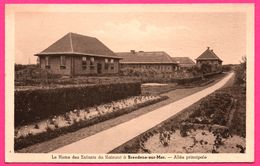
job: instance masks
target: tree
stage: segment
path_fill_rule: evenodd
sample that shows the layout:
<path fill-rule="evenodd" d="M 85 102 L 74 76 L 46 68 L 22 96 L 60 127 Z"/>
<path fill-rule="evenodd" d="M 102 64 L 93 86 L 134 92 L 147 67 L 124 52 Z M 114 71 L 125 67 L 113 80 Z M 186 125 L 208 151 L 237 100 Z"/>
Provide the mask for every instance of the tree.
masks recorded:
<path fill-rule="evenodd" d="M 212 66 L 210 64 L 206 63 L 204 64 L 202 64 L 201 67 L 201 71 L 203 74 L 207 73 L 211 73 L 212 71 Z"/>

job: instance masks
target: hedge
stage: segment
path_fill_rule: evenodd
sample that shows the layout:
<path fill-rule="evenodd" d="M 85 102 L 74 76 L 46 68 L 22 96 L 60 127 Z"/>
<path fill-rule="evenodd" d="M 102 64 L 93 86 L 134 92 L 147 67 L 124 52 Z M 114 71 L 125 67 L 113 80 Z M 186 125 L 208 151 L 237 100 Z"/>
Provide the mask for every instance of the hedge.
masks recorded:
<path fill-rule="evenodd" d="M 79 109 L 92 106 L 125 98 L 132 96 L 141 95 L 141 83 L 130 83 L 106 84 L 100 84 L 88 86 L 61 87 L 49 89 L 37 89 L 31 90 L 15 91 L 15 126 L 23 125 L 40 120 L 41 119 L 47 118 L 53 115 L 58 115 L 75 109 Z"/>
<path fill-rule="evenodd" d="M 172 79 L 172 82 L 175 82 L 179 84 L 185 84 L 193 82 L 202 80 L 202 77 L 200 76 L 196 77 L 184 78 Z"/>
<path fill-rule="evenodd" d="M 171 80 L 171 82 L 175 82 L 179 84 L 185 84 L 194 82 L 199 81 L 200 81 L 204 78 L 202 77 L 207 78 L 211 78 L 211 77 L 222 73 L 222 71 L 216 71 L 218 72 L 214 72 L 201 75 L 203 76 L 198 76 L 186 78 L 175 78 Z"/>
<path fill-rule="evenodd" d="M 216 72 L 209 73 L 202 75 L 206 78 L 210 78 L 209 77 L 217 75 L 223 73 L 223 71 L 218 71 Z"/>

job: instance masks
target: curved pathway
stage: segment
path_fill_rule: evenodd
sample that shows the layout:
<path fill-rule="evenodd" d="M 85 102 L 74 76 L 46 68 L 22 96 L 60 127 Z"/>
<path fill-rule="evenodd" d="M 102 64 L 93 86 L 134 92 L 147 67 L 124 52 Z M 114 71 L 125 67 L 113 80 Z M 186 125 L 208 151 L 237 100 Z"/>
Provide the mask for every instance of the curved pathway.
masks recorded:
<path fill-rule="evenodd" d="M 231 79 L 234 73 L 230 73 L 220 81 L 212 86 L 193 94 L 182 99 L 162 107 L 157 109 L 153 111 L 138 117 L 116 126 L 100 132 L 86 138 L 52 151 L 51 153 L 107 153 L 126 142 L 155 126 L 163 121 L 167 119 L 191 105 L 222 87 Z"/>

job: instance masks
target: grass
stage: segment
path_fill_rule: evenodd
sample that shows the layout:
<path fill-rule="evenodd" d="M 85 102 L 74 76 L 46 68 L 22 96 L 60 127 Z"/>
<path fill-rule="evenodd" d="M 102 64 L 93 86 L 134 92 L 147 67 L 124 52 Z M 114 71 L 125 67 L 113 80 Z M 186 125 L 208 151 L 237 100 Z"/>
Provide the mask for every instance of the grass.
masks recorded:
<path fill-rule="evenodd" d="M 116 148 L 109 153 L 139 153 L 140 146 L 140 142 L 141 138 L 145 137 L 147 134 L 152 132 L 152 133 L 166 126 L 169 126 L 170 123 L 172 127 L 173 126 L 178 127 L 181 122 L 189 118 L 189 116 L 193 114 L 196 111 L 200 104 L 204 99 L 204 98 L 200 100 L 182 111 L 178 113 L 161 123 L 150 129 L 144 133 L 130 140 L 124 144 Z M 235 126 L 239 120 L 243 120 L 243 117 L 241 117 L 237 119 L 235 119 L 236 115 L 238 116 L 242 113 L 239 112 L 238 113 L 235 113 L 234 118 L 233 118 L 235 122 L 233 126 L 233 128 L 240 128 L 241 125 L 237 126 Z M 232 78 L 220 89 L 228 88 L 232 87 L 234 83 L 234 78 Z M 209 84 L 206 86 L 211 86 L 213 83 Z M 222 77 L 218 77 L 217 80 L 218 80 Z M 198 89 L 202 88 L 200 87 L 196 88 Z M 242 126 L 242 128 L 244 127 L 246 126 Z"/>
<path fill-rule="evenodd" d="M 173 102 L 195 93 L 215 84 L 225 76 L 225 74 L 220 74 L 222 75 L 214 76 L 215 82 L 213 82 L 202 87 L 189 87 L 188 89 L 184 87 L 178 87 L 184 89 L 178 89 L 164 93 L 162 94 L 169 97 L 168 99 L 139 109 L 134 111 L 133 112 L 122 115 L 113 119 L 107 120 L 91 126 L 83 128 L 74 132 L 69 133 L 60 136 L 51 140 L 47 141 L 27 147 L 17 151 L 17 152 L 24 153 L 46 153 L 79 140 L 83 139 L 101 131 L 105 130 L 120 124 L 152 111 Z M 187 118 L 191 111 L 187 111 L 187 116 Z M 176 114 L 181 118 L 183 115 Z M 132 147 L 135 144 L 131 144 Z M 186 111 L 183 111 L 184 114 Z"/>
<path fill-rule="evenodd" d="M 170 83 L 170 84 L 155 86 L 143 86 L 143 84 L 141 88 L 141 92 L 144 96 L 145 95 L 149 94 L 154 95 L 166 93 L 173 90 L 177 89 L 177 84 L 175 83 Z"/>

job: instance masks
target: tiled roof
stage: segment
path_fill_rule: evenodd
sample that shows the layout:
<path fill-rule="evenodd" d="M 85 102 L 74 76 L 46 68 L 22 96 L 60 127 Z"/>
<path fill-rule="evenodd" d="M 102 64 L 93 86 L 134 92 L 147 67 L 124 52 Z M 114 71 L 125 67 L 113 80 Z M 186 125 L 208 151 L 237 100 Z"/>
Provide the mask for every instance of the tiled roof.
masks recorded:
<path fill-rule="evenodd" d="M 45 54 L 52 55 L 62 54 L 79 55 L 87 55 L 105 57 L 113 57 L 118 58 L 114 52 L 112 51 L 100 41 L 96 38 L 82 35 L 74 33 L 68 33 L 60 39 L 44 50 L 36 55 L 47 55 Z"/>
<path fill-rule="evenodd" d="M 155 63 L 174 63 L 171 58 L 168 54 L 162 51 L 158 51 L 148 52 L 140 51 L 138 52 L 132 51 L 130 52 L 118 52 L 116 53 L 118 56 L 124 58 L 119 62 L 122 63 L 132 63 L 136 64 L 137 63 L 148 63 L 146 64 Z"/>
<path fill-rule="evenodd" d="M 181 66 L 191 66 L 195 65 L 195 62 L 191 59 L 188 57 L 172 57 L 172 60 L 177 63 Z"/>
<path fill-rule="evenodd" d="M 216 60 L 223 61 L 213 52 L 215 51 L 211 50 L 210 49 L 208 46 L 207 50 L 202 53 L 196 60 Z"/>

